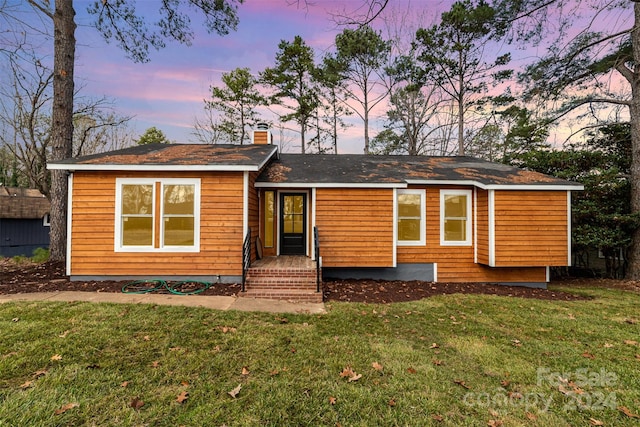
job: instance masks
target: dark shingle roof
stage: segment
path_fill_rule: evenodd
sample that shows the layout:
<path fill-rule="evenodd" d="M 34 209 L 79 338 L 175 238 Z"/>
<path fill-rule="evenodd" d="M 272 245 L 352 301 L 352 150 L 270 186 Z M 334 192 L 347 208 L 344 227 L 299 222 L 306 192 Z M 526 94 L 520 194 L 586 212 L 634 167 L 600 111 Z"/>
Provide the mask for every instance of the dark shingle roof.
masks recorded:
<path fill-rule="evenodd" d="M 32 219 L 43 218 L 45 214 L 50 212 L 50 202 L 38 189 L 31 189 L 8 187 L 0 186 L 0 218 L 15 219 Z"/>
<path fill-rule="evenodd" d="M 156 143 L 131 147 L 120 150 L 64 160 L 49 164 L 49 169 L 90 170 L 118 170 L 135 168 L 141 170 L 186 170 L 190 169 L 209 170 L 259 170 L 276 151 L 276 147 L 272 145 L 222 145 L 200 144 L 162 144 Z"/>
<path fill-rule="evenodd" d="M 317 155 L 281 154 L 279 159 L 272 161 L 259 177 L 257 182 L 285 185 L 290 184 L 353 185 L 382 184 L 403 186 L 410 183 L 473 183 L 482 187 L 501 186 L 547 186 L 570 187 L 580 189 L 581 185 L 554 177 L 501 164 L 468 157 L 386 156 L 341 154 L 343 155 Z"/>

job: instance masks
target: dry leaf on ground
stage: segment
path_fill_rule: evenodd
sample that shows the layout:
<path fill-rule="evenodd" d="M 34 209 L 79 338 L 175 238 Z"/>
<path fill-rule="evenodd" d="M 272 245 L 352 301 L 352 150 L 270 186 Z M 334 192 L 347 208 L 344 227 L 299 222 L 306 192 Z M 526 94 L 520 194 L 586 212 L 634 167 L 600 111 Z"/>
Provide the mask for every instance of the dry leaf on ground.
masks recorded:
<path fill-rule="evenodd" d="M 54 411 L 55 415 L 59 415 L 64 413 L 69 410 L 79 406 L 79 404 L 74 402 L 75 403 L 69 403 L 64 405 L 60 408 Z"/>
<path fill-rule="evenodd" d="M 182 403 L 186 401 L 188 399 L 189 395 L 190 394 L 186 391 L 182 391 L 177 397 L 176 400 L 178 403 Z"/>
<path fill-rule="evenodd" d="M 240 384 L 232 390 L 227 393 L 231 396 L 231 397 L 236 398 L 240 391 L 242 387 L 242 385 Z"/>
<path fill-rule="evenodd" d="M 143 405 L 144 407 L 144 402 L 138 397 L 136 397 L 132 399 L 129 405 L 131 407 L 136 410 L 139 410 Z"/>
<path fill-rule="evenodd" d="M 617 409 L 623 413 L 628 417 L 633 418 L 640 418 L 640 416 L 632 412 L 627 407 L 623 406 L 618 406 Z"/>

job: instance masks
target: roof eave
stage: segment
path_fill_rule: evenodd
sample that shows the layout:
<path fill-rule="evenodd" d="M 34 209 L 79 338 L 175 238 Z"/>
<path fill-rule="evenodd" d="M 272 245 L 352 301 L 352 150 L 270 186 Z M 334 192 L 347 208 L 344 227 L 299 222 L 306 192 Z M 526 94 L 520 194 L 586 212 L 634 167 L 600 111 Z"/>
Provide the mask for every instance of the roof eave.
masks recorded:
<path fill-rule="evenodd" d="M 514 183 L 510 184 L 489 184 L 471 180 L 407 180 L 408 185 L 465 185 L 474 186 L 486 190 L 543 190 L 547 191 L 551 190 L 566 191 L 580 191 L 584 190 L 584 186 L 581 184 L 544 184 L 540 183 L 524 184 L 518 184 Z"/>

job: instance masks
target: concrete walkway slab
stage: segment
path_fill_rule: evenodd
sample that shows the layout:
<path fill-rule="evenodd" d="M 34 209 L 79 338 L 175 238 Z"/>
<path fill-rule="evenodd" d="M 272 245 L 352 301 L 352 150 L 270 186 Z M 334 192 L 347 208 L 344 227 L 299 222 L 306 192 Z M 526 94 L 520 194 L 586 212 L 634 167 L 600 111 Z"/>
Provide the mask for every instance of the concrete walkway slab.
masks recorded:
<path fill-rule="evenodd" d="M 260 299 L 243 297 L 221 296 L 182 295 L 164 294 L 134 294 L 98 292 L 62 291 L 60 292 L 48 292 L 0 295 L 0 303 L 19 301 L 95 302 L 112 303 L 171 305 L 193 307 L 201 307 L 218 310 L 256 311 L 260 312 L 281 313 L 316 314 L 326 313 L 324 303 L 302 303 L 276 300 Z"/>

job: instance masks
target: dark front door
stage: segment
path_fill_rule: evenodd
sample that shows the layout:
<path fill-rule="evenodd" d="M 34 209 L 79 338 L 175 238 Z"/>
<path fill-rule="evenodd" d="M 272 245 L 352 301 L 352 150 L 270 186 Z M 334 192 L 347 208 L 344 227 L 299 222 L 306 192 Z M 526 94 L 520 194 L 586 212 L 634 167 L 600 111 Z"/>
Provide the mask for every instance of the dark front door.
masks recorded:
<path fill-rule="evenodd" d="M 306 194 L 302 193 L 280 193 L 280 200 L 281 213 L 280 218 L 280 255 L 306 255 Z"/>

